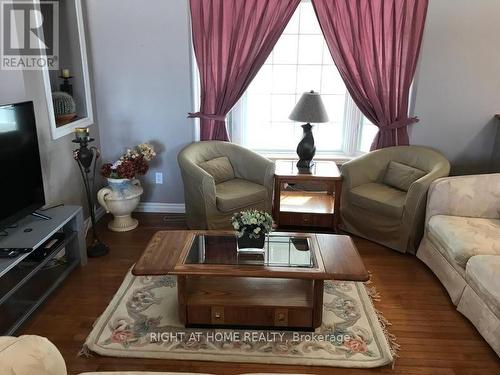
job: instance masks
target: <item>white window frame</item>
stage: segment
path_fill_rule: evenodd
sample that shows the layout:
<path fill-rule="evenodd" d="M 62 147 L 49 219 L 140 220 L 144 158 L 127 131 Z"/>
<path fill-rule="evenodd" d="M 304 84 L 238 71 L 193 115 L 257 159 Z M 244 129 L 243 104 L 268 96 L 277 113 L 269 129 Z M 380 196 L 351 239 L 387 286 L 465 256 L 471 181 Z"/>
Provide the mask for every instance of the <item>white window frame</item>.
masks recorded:
<path fill-rule="evenodd" d="M 362 155 L 367 151 L 360 151 L 363 126 L 363 115 L 356 105 L 348 92 L 345 95 L 343 126 L 343 136 L 341 149 L 337 152 L 325 151 L 317 151 L 315 158 L 320 159 L 341 161 L 344 160 L 349 160 L 355 157 Z M 246 92 L 237 104 L 233 108 L 227 117 L 227 125 L 230 138 L 234 142 L 242 145 L 248 147 L 245 138 L 245 133 L 242 126 L 245 122 L 246 112 L 247 106 L 245 105 L 247 98 Z M 264 156 L 274 159 L 294 159 L 298 157 L 293 150 L 281 151 L 277 150 L 257 149 L 253 148 L 253 150 Z M 297 139 L 297 144 L 300 140 L 301 139 Z"/>
<path fill-rule="evenodd" d="M 349 160 L 366 152 L 360 150 L 363 126 L 363 115 L 356 105 L 346 90 L 344 106 L 343 135 L 341 149 L 337 151 L 325 151 L 317 150 L 315 159 L 341 160 Z M 227 116 L 227 126 L 230 139 L 234 142 L 242 145 L 248 147 L 245 137 L 245 132 L 242 128 L 245 126 L 247 94 L 246 92 Z M 271 158 L 291 159 L 298 158 L 294 150 L 281 151 L 275 150 L 251 148 L 252 150 Z M 297 143 L 291 146 L 295 148 L 300 139 L 297 139 Z M 310 0 L 302 0 L 302 2 L 310 3 Z"/>

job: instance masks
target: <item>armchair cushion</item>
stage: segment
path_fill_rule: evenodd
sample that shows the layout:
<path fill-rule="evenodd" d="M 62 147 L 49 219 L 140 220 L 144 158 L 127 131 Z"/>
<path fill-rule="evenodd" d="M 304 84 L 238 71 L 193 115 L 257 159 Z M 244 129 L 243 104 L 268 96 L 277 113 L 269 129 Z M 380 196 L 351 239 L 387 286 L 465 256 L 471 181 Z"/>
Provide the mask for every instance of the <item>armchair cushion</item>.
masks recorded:
<path fill-rule="evenodd" d="M 266 187 L 246 180 L 236 178 L 216 185 L 216 203 L 219 210 L 223 212 L 230 212 L 267 200 L 267 192 Z"/>
<path fill-rule="evenodd" d="M 441 215 L 436 215 L 431 217 L 427 225 L 427 228 L 430 239 L 436 243 L 437 247 L 443 254 L 448 259 L 455 262 L 464 269 L 470 258 L 476 255 L 500 255 L 500 219 L 494 219 L 475 218 Z"/>
<path fill-rule="evenodd" d="M 213 177 L 216 184 L 224 182 L 230 180 L 234 179 L 235 176 L 233 168 L 228 157 L 223 156 L 209 160 L 198 165 Z"/>
<path fill-rule="evenodd" d="M 403 191 L 408 191 L 412 183 L 427 174 L 427 172 L 421 170 L 408 165 L 393 161 L 390 162 L 385 173 L 383 182 L 385 184 Z"/>
<path fill-rule="evenodd" d="M 383 215 L 398 218 L 402 216 L 403 211 L 406 198 L 406 192 L 391 187 L 380 183 L 367 183 L 354 188 L 349 192 L 352 204 L 363 208 L 370 211 L 377 212 Z"/>
<path fill-rule="evenodd" d="M 466 279 L 468 283 L 476 292 L 497 317 L 500 317 L 500 256 L 488 255 L 479 255 L 471 258 L 467 264 L 466 273 Z"/>

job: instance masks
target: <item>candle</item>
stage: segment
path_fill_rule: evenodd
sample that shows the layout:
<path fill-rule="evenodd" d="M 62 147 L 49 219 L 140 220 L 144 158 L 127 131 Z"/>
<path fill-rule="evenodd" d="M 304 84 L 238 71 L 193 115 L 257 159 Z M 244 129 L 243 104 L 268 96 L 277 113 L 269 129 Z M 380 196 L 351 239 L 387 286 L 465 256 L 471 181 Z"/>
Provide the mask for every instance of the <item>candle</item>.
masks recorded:
<path fill-rule="evenodd" d="M 69 69 L 63 69 L 62 72 L 62 77 L 64 78 L 68 78 L 70 77 L 70 73 Z"/>
<path fill-rule="evenodd" d="M 77 140 L 88 140 L 89 136 L 89 129 L 88 127 L 84 128 L 77 128 L 79 127 L 75 128 L 75 136 Z"/>

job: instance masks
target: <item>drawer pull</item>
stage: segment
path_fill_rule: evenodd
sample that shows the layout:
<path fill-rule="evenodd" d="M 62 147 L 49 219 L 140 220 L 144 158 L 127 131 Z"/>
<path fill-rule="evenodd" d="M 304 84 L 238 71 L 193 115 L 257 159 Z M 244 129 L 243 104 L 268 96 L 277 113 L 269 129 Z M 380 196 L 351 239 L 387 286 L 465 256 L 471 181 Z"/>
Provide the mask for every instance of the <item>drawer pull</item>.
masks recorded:
<path fill-rule="evenodd" d="M 274 317 L 274 321 L 276 326 L 288 326 L 288 310 L 286 309 L 276 309 L 275 312 Z"/>
<path fill-rule="evenodd" d="M 217 323 L 222 324 L 225 322 L 224 309 L 224 308 L 219 306 L 215 306 L 211 308 L 211 322 L 213 323 Z"/>

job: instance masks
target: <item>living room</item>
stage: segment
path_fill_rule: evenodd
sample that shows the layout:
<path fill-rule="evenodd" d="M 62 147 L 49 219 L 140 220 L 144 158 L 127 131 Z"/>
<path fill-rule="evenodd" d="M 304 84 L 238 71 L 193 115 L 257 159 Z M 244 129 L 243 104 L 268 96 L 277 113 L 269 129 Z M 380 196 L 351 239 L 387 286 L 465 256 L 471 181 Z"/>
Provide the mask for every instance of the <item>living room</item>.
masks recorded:
<path fill-rule="evenodd" d="M 0 194 L 0 374 L 158 373 L 247 374 L 251 373 L 324 374 L 329 373 L 500 374 L 500 65 L 498 1 L 438 0 L 152 0 L 141 3 L 128 0 L 13 1 L 3 1 L 0 80 L 0 164 L 6 171 Z"/>

